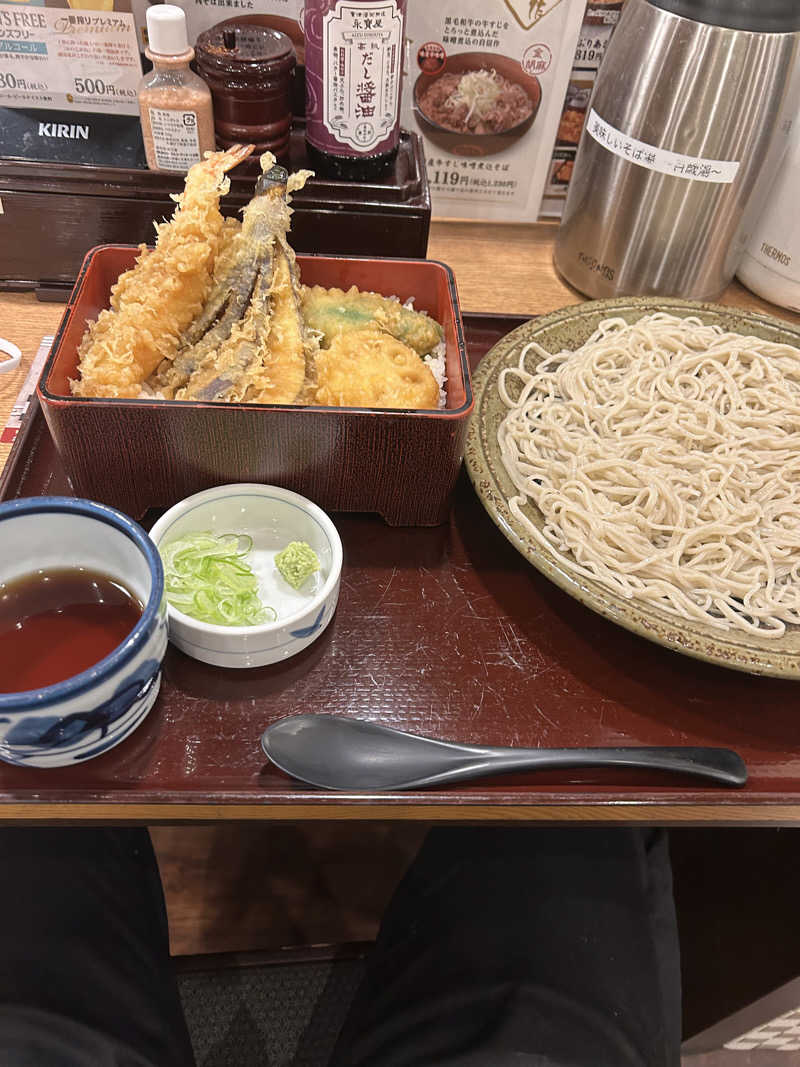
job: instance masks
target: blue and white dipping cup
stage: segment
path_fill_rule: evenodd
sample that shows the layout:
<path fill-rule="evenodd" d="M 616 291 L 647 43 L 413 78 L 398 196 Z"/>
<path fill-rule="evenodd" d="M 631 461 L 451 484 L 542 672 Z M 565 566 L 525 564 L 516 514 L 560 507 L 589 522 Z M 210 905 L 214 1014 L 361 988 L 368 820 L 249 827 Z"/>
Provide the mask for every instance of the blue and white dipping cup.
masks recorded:
<path fill-rule="evenodd" d="M 160 686 L 161 664 L 167 647 L 167 620 L 163 570 L 158 550 L 142 528 L 116 509 L 83 499 L 52 496 L 19 499 L 0 504 L 0 583 L 42 570 L 82 567 L 99 572 L 122 583 L 144 606 L 143 614 L 126 639 L 96 665 L 59 683 L 32 690 L 0 694 L 0 758 L 8 763 L 41 768 L 66 766 L 98 756 L 122 741 L 142 723 L 156 700 Z"/>

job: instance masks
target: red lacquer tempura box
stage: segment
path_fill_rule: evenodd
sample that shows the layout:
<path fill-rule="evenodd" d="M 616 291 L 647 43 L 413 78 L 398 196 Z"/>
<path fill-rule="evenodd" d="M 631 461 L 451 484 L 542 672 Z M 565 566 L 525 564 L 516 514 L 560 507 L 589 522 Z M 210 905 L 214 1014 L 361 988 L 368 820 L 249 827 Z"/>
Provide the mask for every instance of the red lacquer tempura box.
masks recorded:
<path fill-rule="evenodd" d="M 133 263 L 138 249 L 133 246 L 99 246 L 87 254 L 39 384 L 39 396 L 48 425 L 76 494 L 115 506 L 137 518 L 150 508 L 166 508 L 188 495 L 215 485 L 240 481 L 275 484 L 304 494 L 328 511 L 378 512 L 390 525 L 433 525 L 444 521 L 462 458 L 467 421 L 474 402 L 454 277 L 449 268 L 435 261 L 307 256 L 296 257 L 304 284 L 347 289 L 352 285 L 405 301 L 413 297 L 415 309 L 427 312 L 443 326 L 446 350 L 447 406 L 438 410 L 394 410 L 138 399 L 81 398 L 70 395 L 69 378 L 77 378 L 77 350 L 88 323 L 108 304 L 111 286 Z"/>

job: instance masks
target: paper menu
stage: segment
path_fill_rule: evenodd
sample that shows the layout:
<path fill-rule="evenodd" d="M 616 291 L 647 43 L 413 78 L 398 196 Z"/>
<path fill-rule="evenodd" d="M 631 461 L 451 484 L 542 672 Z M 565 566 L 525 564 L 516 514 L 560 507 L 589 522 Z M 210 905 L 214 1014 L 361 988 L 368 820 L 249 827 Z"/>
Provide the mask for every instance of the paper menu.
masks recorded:
<path fill-rule="evenodd" d="M 434 216 L 505 221 L 534 221 L 538 215 L 579 33 L 585 9 L 585 0 L 448 0 L 439 6 L 410 0 L 407 23 L 407 70 L 403 89 L 402 124 L 423 136 Z"/>
<path fill-rule="evenodd" d="M 17 1 L 8 3 L 0 2 L 0 106 L 128 115 L 138 114 L 137 89 L 142 72 L 133 19 L 128 0 L 105 0 L 73 0 L 60 6 L 49 0 L 47 6 Z M 81 136 L 73 122 L 65 136 Z"/>

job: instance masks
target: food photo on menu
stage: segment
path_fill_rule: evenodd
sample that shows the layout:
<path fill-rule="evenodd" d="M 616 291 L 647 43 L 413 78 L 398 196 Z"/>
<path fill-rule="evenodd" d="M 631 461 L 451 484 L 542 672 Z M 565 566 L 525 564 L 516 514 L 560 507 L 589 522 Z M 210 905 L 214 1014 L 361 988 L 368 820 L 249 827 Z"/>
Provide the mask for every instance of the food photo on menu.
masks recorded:
<path fill-rule="evenodd" d="M 404 123 L 419 132 L 424 142 L 435 214 L 445 217 L 474 217 L 512 221 L 538 215 L 548 175 L 549 164 L 574 58 L 574 49 L 585 12 L 583 0 L 553 4 L 485 4 L 467 0 L 457 6 L 418 6 L 408 19 L 407 88 L 403 102 Z"/>
<path fill-rule="evenodd" d="M 136 1063 L 146 1067 L 475 1063 L 671 1067 L 762 1041 L 764 1023 L 795 1012 L 797 987 L 745 1010 L 733 963 L 724 995 L 708 1006 L 690 969 L 747 943 L 748 890 L 779 850 L 773 840 L 730 844 L 717 826 L 784 825 L 800 820 L 800 746 L 796 730 L 800 651 L 800 238 L 791 209 L 800 164 L 799 8 L 780 0 L 444 0 L 0 0 L 0 846 L 0 902 L 12 918 L 0 955 L 0 1059 L 13 1063 Z M 782 939 L 796 907 L 796 878 L 770 876 L 770 898 L 785 893 Z M 713 877 L 738 937 L 705 907 Z M 708 826 L 700 844 L 673 833 L 671 823 Z M 770 958 L 764 988 L 784 980 Z"/>

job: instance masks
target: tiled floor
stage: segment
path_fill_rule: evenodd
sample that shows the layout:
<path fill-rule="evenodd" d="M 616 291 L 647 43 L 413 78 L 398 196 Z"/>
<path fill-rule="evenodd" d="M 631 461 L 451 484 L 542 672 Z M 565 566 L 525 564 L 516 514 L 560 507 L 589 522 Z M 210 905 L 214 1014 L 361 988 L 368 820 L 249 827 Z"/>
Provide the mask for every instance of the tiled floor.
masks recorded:
<path fill-rule="evenodd" d="M 223 971 L 212 974 L 187 974 L 180 978 L 181 995 L 198 1067 L 325 1067 L 362 973 L 362 963 L 358 960 L 275 965 Z"/>

